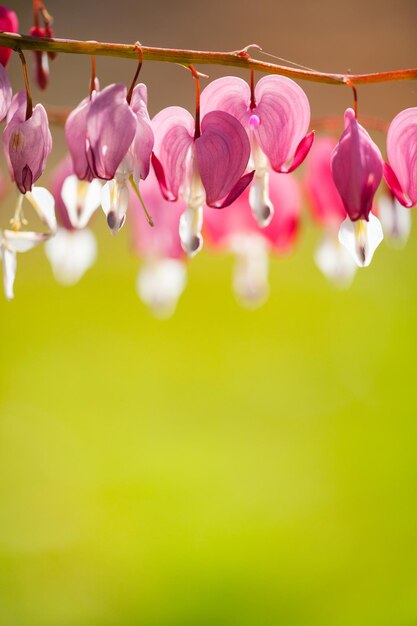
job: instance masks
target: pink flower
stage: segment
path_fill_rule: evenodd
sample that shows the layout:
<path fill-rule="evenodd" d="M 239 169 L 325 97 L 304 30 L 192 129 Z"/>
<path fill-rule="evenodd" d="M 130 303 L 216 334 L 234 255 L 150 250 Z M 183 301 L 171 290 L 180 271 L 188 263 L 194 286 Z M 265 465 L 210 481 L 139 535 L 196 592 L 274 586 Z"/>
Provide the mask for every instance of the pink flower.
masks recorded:
<path fill-rule="evenodd" d="M 347 287 L 352 282 L 357 266 L 351 255 L 339 241 L 338 232 L 341 224 L 346 217 L 346 211 L 341 197 L 334 183 L 330 162 L 332 152 L 336 145 L 336 140 L 329 137 L 318 137 L 315 141 L 306 164 L 306 171 L 304 181 L 304 187 L 314 220 L 323 227 L 324 232 L 314 253 L 315 263 L 328 280 L 338 287 Z"/>
<path fill-rule="evenodd" d="M 0 122 L 4 119 L 8 113 L 12 100 L 12 88 L 6 71 L 0 63 Z"/>
<path fill-rule="evenodd" d="M 96 179 L 90 182 L 78 179 L 73 172 L 71 160 L 68 156 L 53 172 L 51 183 L 51 190 L 55 199 L 56 209 L 60 225 L 54 237 L 46 242 L 45 251 L 57 281 L 65 285 L 72 285 L 78 282 L 95 261 L 97 256 L 97 243 L 93 232 L 86 227 L 94 212 L 100 207 L 102 183 Z"/>
<path fill-rule="evenodd" d="M 376 248 L 384 238 L 379 220 L 371 212 L 374 196 L 382 178 L 382 157 L 380 151 L 367 132 L 358 122 L 352 109 L 347 109 L 345 113 L 345 129 L 331 156 L 331 167 L 334 181 L 341 197 L 348 216 L 342 224 L 339 233 L 339 240 L 350 252 L 359 266 L 366 266 L 370 263 Z"/>
<path fill-rule="evenodd" d="M 0 31 L 4 32 L 17 33 L 18 31 L 18 19 L 16 13 L 12 10 L 4 6 L 0 6 Z M 6 67 L 10 58 L 12 51 L 10 48 L 0 47 L 0 64 L 4 67 Z"/>
<path fill-rule="evenodd" d="M 387 140 L 387 153 L 389 164 L 384 163 L 384 175 L 387 183 L 394 195 L 403 206 L 410 208 L 417 204 L 417 107 L 413 107 L 400 112 L 391 123 L 388 131 Z"/>
<path fill-rule="evenodd" d="M 231 115 L 222 111 L 212 111 L 202 117 L 201 128 L 188 111 L 176 106 L 164 109 L 154 117 L 152 123 L 155 136 L 155 144 L 153 158 L 154 167 L 164 197 L 170 201 L 176 201 L 181 195 L 187 206 L 180 219 L 180 235 L 183 247 L 189 256 L 195 255 L 202 247 L 201 230 L 204 204 L 214 208 L 224 208 L 233 202 L 242 192 L 252 180 L 253 172 L 244 175 L 250 154 L 250 145 L 245 131 L 241 124 Z"/>
<path fill-rule="evenodd" d="M 179 219 L 186 206 L 183 202 L 168 202 L 161 195 L 157 179 L 152 172 L 145 182 L 141 183 L 141 194 L 145 203 L 151 211 L 154 223 L 153 229 L 146 222 L 141 204 L 135 195 L 130 202 L 133 213 L 133 240 L 135 251 L 143 260 L 137 279 L 137 292 L 142 301 L 159 317 L 167 317 L 174 312 L 179 298 L 186 285 L 186 267 L 183 259 L 184 255 L 179 235 Z"/>
<path fill-rule="evenodd" d="M 310 122 L 310 109 L 308 100 L 303 90 L 291 79 L 280 76 L 264 76 L 253 89 L 242 79 L 235 77 L 225 77 L 214 81 L 207 86 L 201 95 L 202 111 L 219 110 L 228 112 L 241 122 L 249 137 L 251 144 L 251 165 L 255 170 L 255 176 L 250 195 L 250 203 L 255 217 L 261 226 L 267 225 L 272 218 L 274 208 L 267 194 L 268 183 L 267 176 L 270 169 L 280 173 L 289 173 L 296 169 L 306 158 L 314 139 L 314 133 L 306 135 Z"/>
<path fill-rule="evenodd" d="M 3 146 L 11 177 L 23 194 L 31 190 L 33 185 L 44 171 L 47 158 L 52 148 L 52 139 L 49 127 L 47 114 L 42 104 L 37 104 L 34 108 L 31 116 L 26 120 L 26 95 L 23 91 L 14 96 L 8 115 L 7 124 L 3 133 Z"/>
<path fill-rule="evenodd" d="M 230 251 L 236 255 L 236 262 L 233 281 L 234 290 L 239 301 L 250 307 L 259 306 L 266 298 L 269 292 L 268 277 L 268 254 L 274 252 L 281 255 L 289 252 L 293 247 L 297 236 L 301 209 L 301 195 L 298 182 L 295 177 L 270 173 L 268 192 L 277 209 L 268 227 L 260 228 L 253 219 L 249 202 L 249 191 L 247 190 L 229 207 L 220 213 L 205 209 L 205 220 L 209 241 L 216 247 Z"/>
<path fill-rule="evenodd" d="M 41 90 L 45 90 L 48 84 L 49 78 L 49 56 L 47 52 L 43 51 L 34 51 L 36 78 L 36 82 Z M 49 27 L 47 34 L 46 29 L 38 26 L 32 26 L 29 31 L 30 36 L 41 38 L 53 37 L 53 33 Z"/>

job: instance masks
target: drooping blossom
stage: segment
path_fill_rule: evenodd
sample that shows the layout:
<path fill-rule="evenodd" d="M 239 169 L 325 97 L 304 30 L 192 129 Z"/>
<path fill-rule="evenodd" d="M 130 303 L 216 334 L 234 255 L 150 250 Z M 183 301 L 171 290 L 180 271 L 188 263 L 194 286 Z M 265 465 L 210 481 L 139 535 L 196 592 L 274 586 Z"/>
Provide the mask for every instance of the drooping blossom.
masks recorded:
<path fill-rule="evenodd" d="M 71 285 L 79 281 L 87 270 L 94 264 L 97 256 L 97 242 L 93 233 L 87 226 L 94 212 L 100 207 L 102 182 L 94 178 L 91 182 L 79 180 L 73 172 L 71 161 L 68 157 L 53 173 L 51 183 L 51 191 L 55 199 L 57 216 L 60 225 L 55 236 L 46 242 L 45 251 L 50 262 L 56 279 L 62 284 Z"/>
<path fill-rule="evenodd" d="M 314 133 L 306 134 L 310 123 L 310 107 L 306 94 L 296 83 L 287 77 L 270 75 L 262 78 L 256 85 L 251 87 L 243 80 L 237 77 L 223 77 L 212 82 L 206 87 L 201 96 L 202 113 L 212 110 L 220 110 L 228 112 L 241 122 L 247 132 L 251 145 L 251 159 L 249 167 L 255 169 L 255 174 L 249 197 L 250 204 L 255 218 L 261 226 L 266 226 L 272 218 L 274 207 L 268 195 L 268 176 L 271 169 L 280 173 L 289 173 L 296 169 L 306 158 L 314 139 Z"/>
<path fill-rule="evenodd" d="M 133 242 L 136 253 L 143 259 L 138 275 L 136 284 L 137 292 L 140 298 L 152 311 L 156 316 L 166 318 L 174 313 L 178 300 L 185 288 L 187 280 L 187 274 L 183 251 L 179 235 L 179 224 L 180 216 L 186 207 L 182 201 L 168 202 L 162 197 L 155 174 L 151 173 L 145 182 L 141 186 L 142 198 L 150 210 L 154 221 L 154 227 L 150 228 L 145 218 L 140 202 L 136 196 L 132 197 L 131 205 L 133 216 Z"/>
<path fill-rule="evenodd" d="M 102 205 L 110 228 L 115 234 L 121 228 L 125 220 L 129 195 L 126 182 L 132 175 L 136 184 L 148 175 L 153 144 L 153 134 L 147 109 L 147 94 L 145 85 L 139 84 L 134 88 L 130 105 L 127 101 L 127 88 L 121 84 L 114 84 L 107 87 L 102 92 L 93 91 L 90 97 L 83 100 L 70 115 L 66 123 L 66 139 L 73 162 L 74 171 L 81 180 L 90 180 L 97 178 L 109 181 L 103 188 Z"/>
<path fill-rule="evenodd" d="M 47 158 L 52 148 L 52 138 L 49 128 L 48 117 L 43 105 L 37 104 L 33 109 L 31 116 L 26 120 L 26 92 L 20 92 L 13 97 L 7 118 L 7 124 L 3 133 L 3 147 L 10 174 L 22 194 L 32 190 L 32 185 L 38 180 L 45 168 Z"/>
<path fill-rule="evenodd" d="M 195 119 L 186 109 L 174 106 L 162 110 L 152 120 L 155 138 L 153 162 L 162 193 L 167 200 L 176 202 L 180 196 L 187 205 L 180 219 L 180 237 L 184 251 L 190 256 L 194 256 L 202 247 L 203 240 L 201 234 L 204 204 L 214 208 L 223 208 L 231 204 L 242 192 L 252 180 L 253 172 L 244 175 L 249 160 L 250 146 L 247 135 L 242 125 L 231 115 L 223 111 L 211 111 L 202 116 L 200 127 L 199 118 Z"/>
<path fill-rule="evenodd" d="M 413 107 L 400 112 L 391 123 L 387 135 L 387 153 L 389 164 L 384 163 L 384 174 L 386 182 L 395 196 L 402 205 L 408 208 L 417 205 L 417 107 Z"/>
<path fill-rule="evenodd" d="M 106 215 L 108 224 L 112 232 L 116 234 L 124 224 L 129 200 L 127 182 L 131 177 L 137 189 L 141 180 L 145 180 L 149 174 L 151 157 L 154 141 L 154 136 L 147 108 L 147 87 L 143 84 L 137 84 L 133 90 L 130 106 L 136 118 L 136 129 L 134 137 L 126 154 L 115 172 L 114 178 L 105 184 L 102 193 L 102 207 Z"/>
<path fill-rule="evenodd" d="M 0 6 L 0 32 L 18 33 L 18 20 L 17 16 L 15 12 L 9 8 L 4 6 Z M 0 47 L 0 64 L 4 67 L 6 67 L 10 58 L 12 52 L 12 48 Z"/>
<path fill-rule="evenodd" d="M 307 160 L 304 181 L 304 187 L 314 221 L 322 228 L 323 234 L 315 251 L 314 257 L 316 264 L 323 274 L 334 284 L 338 287 L 347 287 L 351 283 L 357 268 L 356 264 L 350 253 L 339 241 L 338 235 L 341 223 L 346 219 L 346 211 L 341 197 L 334 183 L 330 163 L 331 155 L 336 145 L 336 140 L 330 137 L 317 137 Z"/>
<path fill-rule="evenodd" d="M 411 211 L 398 201 L 394 194 L 389 191 L 379 198 L 377 205 L 377 214 L 381 222 L 384 236 L 391 247 L 399 249 L 404 247 L 408 240 L 411 230 Z"/>
<path fill-rule="evenodd" d="M 290 175 L 284 176 L 272 172 L 269 178 L 268 193 L 276 208 L 273 218 L 267 227 L 260 228 L 253 218 L 249 201 L 250 194 L 248 189 L 230 206 L 221 213 L 205 209 L 205 222 L 209 241 L 216 247 L 233 253 L 236 258 L 233 280 L 233 288 L 239 302 L 251 308 L 256 307 L 263 303 L 269 294 L 268 272 L 269 268 L 268 258 L 270 253 L 286 254 L 293 248 L 298 231 L 301 208 L 301 192 L 296 178 Z"/>
<path fill-rule="evenodd" d="M 371 213 L 374 197 L 382 178 L 383 163 L 380 151 L 367 132 L 357 121 L 355 114 L 352 109 L 347 109 L 345 113 L 345 129 L 331 156 L 331 165 L 334 182 L 342 199 L 347 215 L 340 228 L 339 235 L 340 242 L 350 251 L 358 266 L 369 266 L 376 249 L 383 239 L 382 227 L 378 219 Z"/>
<path fill-rule="evenodd" d="M 49 53 L 44 51 L 34 51 L 35 71 L 36 82 L 41 90 L 45 90 L 49 81 Z M 32 26 L 29 31 L 29 35 L 38 38 L 48 38 L 53 37 L 53 32 L 49 26 L 48 29 L 38 26 Z"/>
<path fill-rule="evenodd" d="M 5 296 L 9 300 L 13 299 L 14 295 L 14 285 L 16 273 L 17 259 L 17 253 L 25 252 L 31 249 L 38 244 L 46 241 L 56 233 L 57 226 L 54 208 L 54 200 L 52 195 L 48 190 L 41 187 L 33 187 L 31 191 L 26 192 L 25 195 L 18 193 L 17 205 L 13 222 L 13 229 L 7 229 L 0 231 L 0 247 L 3 269 L 3 280 Z M 19 229 L 24 222 L 22 214 L 23 203 L 24 199 L 27 199 L 47 228 L 46 232 L 23 231 Z"/>

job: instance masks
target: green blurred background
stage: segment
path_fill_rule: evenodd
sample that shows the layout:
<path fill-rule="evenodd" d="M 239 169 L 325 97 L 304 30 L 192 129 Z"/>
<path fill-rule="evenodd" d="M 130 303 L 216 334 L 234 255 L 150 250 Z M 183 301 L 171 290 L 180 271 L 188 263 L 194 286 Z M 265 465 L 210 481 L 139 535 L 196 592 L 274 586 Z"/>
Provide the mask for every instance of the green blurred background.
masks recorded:
<path fill-rule="evenodd" d="M 99 261 L 77 287 L 56 286 L 42 248 L 19 257 L 15 302 L 0 302 L 2 359 L 0 385 L 0 626 L 413 626 L 417 624 L 417 445 L 415 364 L 417 343 L 417 228 L 401 253 L 381 246 L 370 268 L 359 272 L 348 292 L 333 291 L 315 267 L 311 258 L 318 233 L 308 224 L 292 257 L 271 261 L 271 298 L 261 310 L 248 312 L 237 305 L 230 290 L 232 259 L 204 252 L 189 264 L 189 285 L 172 320 L 155 321 L 136 296 L 134 286 L 139 261 L 131 254 L 128 228 L 113 239 L 100 214 L 94 225 L 99 238 Z M 236 49 L 256 40 L 266 50 L 322 70 L 362 71 L 416 66 L 416 0 L 276 3 L 268 0 L 200 3 L 154 1 L 145 5 L 130 0 L 64 3 L 50 0 L 47 7 L 55 15 L 57 36 L 208 49 Z M 143 79 L 149 84 L 151 113 L 168 104 L 192 105 L 193 85 L 181 68 L 144 64 Z M 51 89 L 41 99 L 48 104 L 75 105 L 83 96 L 88 83 L 88 59 L 61 56 L 52 67 Z M 360 111 L 390 119 L 403 107 L 416 105 L 416 84 L 400 83 L 359 89 Z M 352 98 L 347 89 L 304 84 L 315 116 L 341 114 Z M 129 80 L 135 64 L 123 60 L 99 59 L 101 81 Z M 29 1 L 11 3 L 21 17 L 22 31 L 30 26 Z M 64 155 L 63 132 L 57 128 L 51 166 Z M 10 71 L 16 89 L 22 84 L 18 63 L 13 58 Z M 13 210 L 10 198 L 1 205 L 3 225 Z M 210 68 L 211 77 L 223 72 Z"/>

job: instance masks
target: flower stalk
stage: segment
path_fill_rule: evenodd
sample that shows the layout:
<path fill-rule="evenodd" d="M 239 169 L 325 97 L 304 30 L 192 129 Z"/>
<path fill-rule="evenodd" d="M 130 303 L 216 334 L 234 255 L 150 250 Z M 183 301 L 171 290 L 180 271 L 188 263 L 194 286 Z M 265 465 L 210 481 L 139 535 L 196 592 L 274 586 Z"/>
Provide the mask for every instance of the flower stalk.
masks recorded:
<path fill-rule="evenodd" d="M 300 80 L 337 85 L 354 85 L 378 83 L 417 79 L 417 68 L 403 69 L 384 72 L 361 74 L 348 74 L 326 73 L 300 69 L 253 59 L 248 54 L 242 55 L 241 51 L 223 52 L 201 51 L 141 46 L 144 60 L 149 61 L 167 62 L 183 65 L 205 64 L 226 66 L 252 70 L 270 74 L 277 74 Z M 136 59 L 138 54 L 137 45 L 133 45 L 97 42 L 51 38 L 42 38 L 2 32 L 0 36 L 0 45 L 17 51 L 22 50 L 44 51 L 55 53 L 92 55 Z"/>

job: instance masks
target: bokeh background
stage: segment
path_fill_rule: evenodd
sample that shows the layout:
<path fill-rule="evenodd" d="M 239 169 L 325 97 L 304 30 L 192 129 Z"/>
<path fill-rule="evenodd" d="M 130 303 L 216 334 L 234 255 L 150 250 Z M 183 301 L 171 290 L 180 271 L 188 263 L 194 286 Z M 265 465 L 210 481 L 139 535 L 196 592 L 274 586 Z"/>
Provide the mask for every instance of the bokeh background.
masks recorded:
<path fill-rule="evenodd" d="M 311 262 L 318 231 L 307 221 L 294 255 L 271 261 L 271 299 L 258 311 L 245 311 L 235 302 L 230 288 L 232 258 L 202 252 L 189 266 L 189 284 L 173 319 L 157 322 L 136 297 L 134 285 L 139 262 L 131 252 L 129 226 L 113 239 L 99 214 L 94 226 L 99 238 L 99 261 L 77 287 L 56 286 L 42 248 L 19 257 L 15 302 L 0 301 L 0 626 L 413 626 L 417 624 L 417 432 L 416 385 L 417 309 L 417 225 L 405 251 L 380 247 L 369 269 L 360 271 L 350 291 L 334 291 Z M 48 1 L 58 36 L 188 48 L 234 50 L 256 41 L 264 50 L 323 71 L 374 71 L 416 66 L 416 0 L 299 0 L 288 4 L 271 0 L 84 1 Z M 186 71 L 176 66 L 145 63 L 141 74 L 149 89 L 151 114 L 168 104 L 192 107 L 193 85 Z M 75 106 L 85 94 L 89 78 L 89 59 L 62 55 L 52 66 L 50 89 L 34 97 L 49 105 Z M 390 119 L 403 108 L 416 105 L 417 84 L 407 82 L 359 88 L 360 113 Z M 341 114 L 352 103 L 349 89 L 304 83 L 315 117 Z M 129 81 L 135 66 L 132 61 L 99 58 L 100 82 Z M 12 2 L 25 33 L 31 24 L 30 0 Z M 63 130 L 56 128 L 51 168 L 64 154 Z M 9 68 L 15 89 L 23 87 L 18 61 L 13 58 Z M 13 211 L 13 194 L 1 206 L 3 226 Z M 201 67 L 214 77 L 226 74 L 227 68 Z M 382 135 L 373 138 L 385 147 Z"/>

